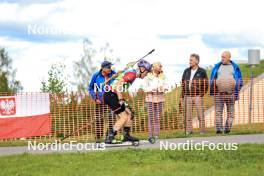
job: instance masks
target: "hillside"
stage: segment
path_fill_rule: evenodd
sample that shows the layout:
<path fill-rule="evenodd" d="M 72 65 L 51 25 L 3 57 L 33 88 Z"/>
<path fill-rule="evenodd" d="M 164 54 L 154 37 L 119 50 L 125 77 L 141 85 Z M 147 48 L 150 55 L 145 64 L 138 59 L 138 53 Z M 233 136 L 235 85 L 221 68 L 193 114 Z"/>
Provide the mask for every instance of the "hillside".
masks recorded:
<path fill-rule="evenodd" d="M 264 60 L 263 58 L 260 62 L 260 64 L 255 66 L 252 69 L 254 78 L 255 77 L 256 77 L 264 72 Z M 239 66 L 241 70 L 243 79 L 248 80 L 250 77 L 250 69 L 249 65 L 245 64 L 239 64 Z M 210 77 L 212 69 L 210 66 L 210 69 L 207 69 L 207 73 L 208 77 Z"/>

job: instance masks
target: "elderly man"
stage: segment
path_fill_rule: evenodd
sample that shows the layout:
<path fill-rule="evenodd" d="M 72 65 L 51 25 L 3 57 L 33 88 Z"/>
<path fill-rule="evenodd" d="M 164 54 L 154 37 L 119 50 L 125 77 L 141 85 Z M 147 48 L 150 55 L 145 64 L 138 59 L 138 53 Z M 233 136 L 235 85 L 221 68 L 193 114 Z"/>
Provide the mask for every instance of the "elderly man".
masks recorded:
<path fill-rule="evenodd" d="M 192 134 L 192 118 L 193 120 L 192 113 L 193 105 L 195 105 L 199 122 L 200 134 L 204 134 L 205 132 L 205 123 L 204 114 L 203 97 L 206 93 L 208 89 L 208 78 L 205 69 L 199 67 L 199 64 L 200 58 L 198 54 L 191 54 L 189 63 L 190 65 L 184 72 L 182 78 L 182 90 L 181 97 L 182 101 L 184 98 L 185 110 L 186 134 Z"/>
<path fill-rule="evenodd" d="M 238 100 L 239 96 L 239 92 L 242 86 L 243 86 L 243 82 L 241 72 L 239 66 L 231 60 L 231 53 L 228 51 L 224 51 L 221 56 L 221 62 L 217 63 L 214 67 L 211 74 L 210 83 L 210 95 L 214 96 L 215 100 L 215 105 L 216 121 L 215 119 L 216 127 L 216 133 L 220 135 L 223 131 L 223 113 L 224 105 L 226 105 L 227 109 L 227 117 L 224 129 L 224 133 L 226 134 L 230 133 L 234 117 L 234 105 L 236 100 Z"/>
<path fill-rule="evenodd" d="M 91 81 L 90 81 L 88 89 L 91 96 L 95 102 L 96 103 L 95 112 L 95 124 L 96 142 L 100 142 L 101 139 L 103 135 L 103 128 L 104 130 L 103 123 L 104 125 L 103 120 L 104 113 L 109 113 L 109 128 L 110 130 L 113 126 L 114 120 L 114 116 L 112 112 L 108 111 L 107 105 L 103 103 L 103 96 L 105 88 L 103 87 L 106 85 L 102 84 L 108 79 L 113 76 L 116 72 L 112 70 L 112 63 L 108 61 L 103 61 L 101 64 L 101 69 L 93 74 Z M 109 85 L 114 80 L 108 81 Z"/>

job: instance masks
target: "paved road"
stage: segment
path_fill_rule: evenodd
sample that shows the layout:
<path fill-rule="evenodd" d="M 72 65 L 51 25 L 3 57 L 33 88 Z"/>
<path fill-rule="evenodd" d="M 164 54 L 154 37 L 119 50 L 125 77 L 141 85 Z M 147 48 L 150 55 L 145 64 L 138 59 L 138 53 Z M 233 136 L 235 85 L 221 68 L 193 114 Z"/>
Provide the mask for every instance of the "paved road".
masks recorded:
<path fill-rule="evenodd" d="M 165 146 L 170 147 L 167 149 L 175 149 L 176 145 L 181 143 L 182 144 L 190 143 L 188 144 L 206 143 L 211 143 L 215 144 L 232 143 L 242 144 L 251 143 L 264 144 L 264 134 L 254 134 L 252 135 L 235 135 L 225 136 L 203 137 L 198 137 L 182 138 L 166 139 L 162 139 L 157 142 L 158 143 L 152 144 L 148 143 L 147 141 L 141 141 L 141 142 L 140 146 L 136 147 L 132 147 L 134 148 L 141 149 L 153 149 L 155 148 L 159 149 L 162 145 L 163 150 Z M 63 153 L 70 152 L 89 152 L 93 151 L 112 150 L 116 150 L 125 149 L 130 147 L 131 149 L 131 146 L 114 147 L 108 147 L 100 149 L 96 148 L 94 144 L 87 144 L 86 148 L 89 150 L 85 150 L 85 146 L 83 145 L 77 146 L 73 146 L 71 150 L 69 150 L 69 146 L 65 146 L 67 150 L 59 149 L 59 145 L 56 146 L 57 148 L 54 147 L 56 145 L 53 145 L 53 149 L 49 147 L 43 150 L 33 150 L 33 145 L 29 148 L 28 146 L 8 147 L 0 147 L 0 156 L 2 156 L 20 154 L 26 153 L 35 154 L 59 153 L 65 152 Z M 40 148 L 45 148 L 45 146 L 43 145 L 39 145 Z M 34 144 L 33 141 L 32 144 Z M 78 149 L 79 146 L 79 151 Z"/>

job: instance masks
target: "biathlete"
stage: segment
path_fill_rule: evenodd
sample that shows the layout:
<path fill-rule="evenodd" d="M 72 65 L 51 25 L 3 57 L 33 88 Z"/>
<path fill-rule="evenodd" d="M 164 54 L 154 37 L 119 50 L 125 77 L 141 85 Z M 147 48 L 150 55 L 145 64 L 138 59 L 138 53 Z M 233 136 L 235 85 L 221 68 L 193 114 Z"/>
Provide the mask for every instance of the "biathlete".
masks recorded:
<path fill-rule="evenodd" d="M 110 85 L 110 90 L 104 93 L 104 103 L 107 104 L 114 113 L 120 117 L 114 125 L 112 129 L 110 129 L 106 137 L 105 142 L 107 144 L 113 144 L 116 136 L 117 132 L 123 129 L 123 138 L 122 142 L 124 142 L 129 141 L 133 143 L 139 141 L 139 139 L 135 137 L 132 137 L 129 132 L 132 126 L 133 114 L 129 107 L 127 106 L 122 94 L 125 90 L 129 90 L 127 89 L 132 85 L 136 78 L 140 78 L 142 79 L 147 76 L 148 73 L 151 72 L 151 64 L 145 60 L 141 59 L 137 64 L 138 68 L 136 69 L 130 68 L 125 70 L 118 75 Z"/>

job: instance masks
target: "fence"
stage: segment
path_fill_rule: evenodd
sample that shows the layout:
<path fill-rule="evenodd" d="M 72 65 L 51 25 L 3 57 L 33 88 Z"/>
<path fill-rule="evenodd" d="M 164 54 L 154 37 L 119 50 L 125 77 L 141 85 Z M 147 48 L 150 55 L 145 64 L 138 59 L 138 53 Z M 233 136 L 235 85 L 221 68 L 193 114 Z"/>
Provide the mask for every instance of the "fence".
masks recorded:
<path fill-rule="evenodd" d="M 68 135 L 77 130 L 79 130 L 66 140 L 86 140 L 93 141 L 99 132 L 100 137 L 104 138 L 107 129 L 112 126 L 116 118 L 106 106 L 101 106 L 102 110 L 98 111 L 99 106 L 92 100 L 88 93 L 72 93 L 68 94 L 50 94 L 51 129 L 51 134 L 44 136 L 35 136 L 26 139 L 31 140 L 54 140 Z M 171 91 L 165 94 L 165 102 L 161 113 L 158 118 L 160 126 L 160 135 L 163 137 L 176 137 L 183 134 L 190 129 L 190 122 L 194 132 L 203 124 L 205 128 L 205 133 L 212 130 L 215 134 L 216 114 L 216 104 L 217 102 L 214 97 L 209 95 L 210 89 L 207 93 L 203 83 L 198 93 L 196 90 L 193 92 L 200 94 L 202 90 L 204 94 L 202 107 L 204 110 L 204 121 L 199 124 L 198 114 L 194 105 L 191 109 L 192 113 L 191 120 L 186 118 L 186 108 L 191 101 L 187 102 L 186 97 L 190 96 L 193 97 L 190 92 L 183 92 L 183 89 L 191 88 L 195 89 L 201 85 L 189 85 L 189 83 L 182 83 L 183 87 L 175 85 Z M 234 102 L 234 119 L 232 129 L 231 131 L 237 131 L 242 133 L 246 130 L 251 129 L 259 131 L 264 131 L 264 79 L 258 78 L 254 78 L 252 86 L 252 89 L 250 89 L 249 79 L 244 79 L 244 85 L 240 91 L 239 96 L 239 100 Z M 146 99 L 146 92 L 140 91 L 134 96 L 125 95 L 129 103 L 135 113 L 132 130 L 135 136 L 138 136 L 143 138 L 148 136 L 149 129 L 152 124 L 149 124 L 149 113 L 145 99 Z M 223 116 L 224 123 L 230 111 L 228 111 L 224 107 Z M 8 96 L 12 94 L 1 93 L 1 96 Z M 12 139 L 5 139 L 4 141 L 15 140 L 19 139 L 14 138 Z M 34 93 L 21 93 L 19 94 L 29 95 Z M 181 93 L 186 93 L 185 97 L 181 97 Z M 252 95 L 252 101 L 250 101 L 250 95 Z M 199 84 L 194 82 L 191 84 Z M 97 114 L 102 111 L 102 114 Z M 158 123 L 154 121 L 151 123 Z M 214 92 L 216 96 L 218 94 Z"/>

